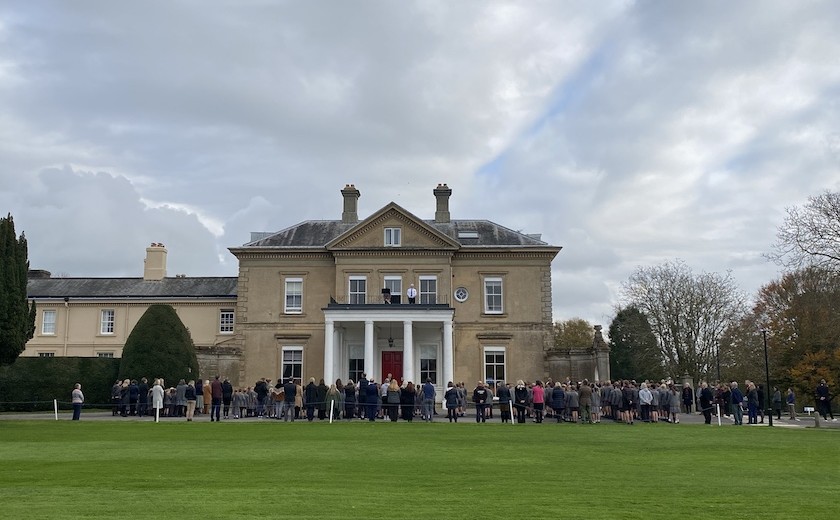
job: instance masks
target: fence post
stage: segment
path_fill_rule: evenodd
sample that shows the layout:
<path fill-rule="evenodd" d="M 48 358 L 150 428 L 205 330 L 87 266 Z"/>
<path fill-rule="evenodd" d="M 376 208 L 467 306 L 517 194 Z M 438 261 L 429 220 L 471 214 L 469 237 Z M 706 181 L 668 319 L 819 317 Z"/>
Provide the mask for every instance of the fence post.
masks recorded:
<path fill-rule="evenodd" d="M 58 421 L 58 404 L 57 399 L 54 399 L 54 408 L 55 420 Z"/>

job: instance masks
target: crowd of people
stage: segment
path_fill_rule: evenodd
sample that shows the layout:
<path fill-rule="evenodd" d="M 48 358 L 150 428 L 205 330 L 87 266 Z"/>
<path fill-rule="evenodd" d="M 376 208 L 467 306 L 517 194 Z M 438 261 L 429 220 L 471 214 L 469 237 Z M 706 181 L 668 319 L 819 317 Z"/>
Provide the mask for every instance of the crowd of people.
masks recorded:
<path fill-rule="evenodd" d="M 637 382 L 632 380 L 591 382 L 586 379 L 576 382 L 569 379 L 562 381 L 499 383 L 479 381 L 470 391 L 464 382 L 448 382 L 441 404 L 448 422 L 456 422 L 471 410 L 478 424 L 494 418 L 494 410 L 503 423 L 532 421 L 540 424 L 549 418 L 559 423 L 600 423 L 602 419 L 632 424 L 638 421 L 652 423 L 680 423 L 680 414 L 701 413 L 708 425 L 712 417 L 719 414 L 741 426 L 745 410 L 749 424 L 763 423 L 767 408 L 780 419 L 784 404 L 790 421 L 796 421 L 796 395 L 790 387 L 784 396 L 776 386 L 771 389 L 770 407 L 766 406 L 763 386 L 748 380 L 742 389 L 737 382 L 709 384 L 703 381 L 695 390 L 687 383 L 680 386 L 670 380 Z M 217 376 L 212 380 L 180 380 L 177 385 L 166 388 L 163 379 L 156 379 L 150 386 L 146 378 L 117 380 L 112 387 L 112 415 L 129 416 L 182 417 L 191 422 L 196 415 L 209 414 L 211 422 L 252 417 L 291 421 L 298 420 L 353 419 L 403 421 L 432 421 L 438 414 L 436 407 L 437 391 L 431 379 L 416 385 L 409 381 L 400 382 L 390 374 L 380 383 L 363 374 L 358 382 L 337 380 L 329 385 L 322 379 L 317 383 L 312 377 L 304 387 L 299 379 L 289 378 L 272 383 L 271 379 L 263 378 L 250 387 L 234 387 L 228 379 Z M 835 420 L 831 410 L 831 393 L 823 379 L 814 393 L 818 413 L 826 420 Z M 78 383 L 72 393 L 74 420 L 78 420 L 84 398 Z"/>

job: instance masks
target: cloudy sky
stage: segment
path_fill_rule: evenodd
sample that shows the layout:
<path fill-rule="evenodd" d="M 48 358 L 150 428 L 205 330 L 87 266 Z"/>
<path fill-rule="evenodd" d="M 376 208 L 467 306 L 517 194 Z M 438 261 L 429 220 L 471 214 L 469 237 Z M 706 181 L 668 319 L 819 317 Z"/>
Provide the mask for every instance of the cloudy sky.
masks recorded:
<path fill-rule="evenodd" d="M 0 0 L 0 211 L 11 212 L 29 240 L 31 266 L 67 276 L 141 276 L 145 246 L 162 241 L 169 251 L 168 274 L 234 276 L 238 265 L 226 248 L 247 243 L 250 231 L 278 230 L 306 219 L 340 219 L 342 186 L 353 182 L 362 192 L 359 211 L 363 218 L 393 200 L 422 218 L 434 218 L 434 185 L 450 184 L 452 218 L 486 218 L 564 247 L 553 264 L 555 319 L 583 318 L 608 326 L 623 283 L 635 268 L 682 258 L 694 271 L 730 272 L 747 294 L 778 276 L 778 268 L 764 259 L 787 207 L 804 203 L 809 195 L 840 188 L 840 4 L 834 1 L 689 2 L 297 1 L 24 2 Z"/>

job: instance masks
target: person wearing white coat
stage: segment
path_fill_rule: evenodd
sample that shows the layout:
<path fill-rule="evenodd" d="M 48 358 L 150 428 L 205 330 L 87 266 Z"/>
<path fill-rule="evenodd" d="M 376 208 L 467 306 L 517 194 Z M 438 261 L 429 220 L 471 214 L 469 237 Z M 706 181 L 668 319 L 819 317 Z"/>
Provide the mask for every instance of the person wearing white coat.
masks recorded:
<path fill-rule="evenodd" d="M 158 420 L 163 408 L 164 394 L 164 390 L 162 386 L 162 379 L 156 379 L 154 385 L 152 389 L 152 406 L 155 411 L 155 417 L 156 423 Z"/>

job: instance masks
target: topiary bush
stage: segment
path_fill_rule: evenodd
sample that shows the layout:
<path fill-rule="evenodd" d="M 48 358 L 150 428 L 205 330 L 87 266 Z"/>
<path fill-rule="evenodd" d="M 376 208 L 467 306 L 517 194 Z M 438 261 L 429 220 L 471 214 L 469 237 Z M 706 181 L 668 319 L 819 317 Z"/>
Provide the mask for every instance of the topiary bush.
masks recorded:
<path fill-rule="evenodd" d="M 164 378 L 167 385 L 172 385 L 182 378 L 188 380 L 198 376 L 198 364 L 193 341 L 189 332 L 170 305 L 156 304 L 150 306 L 137 323 L 127 339 L 123 351 L 119 371 L 119 378 L 139 379 L 147 376 L 150 386 L 155 378 Z"/>
<path fill-rule="evenodd" d="M 61 409 L 71 409 L 71 392 L 75 383 L 81 383 L 86 407 L 110 407 L 110 390 L 118 374 L 120 360 L 111 358 L 55 357 L 50 358 L 20 357 L 12 365 L 0 367 L 0 411 L 37 411 L 53 409 L 53 399 L 58 399 Z"/>

